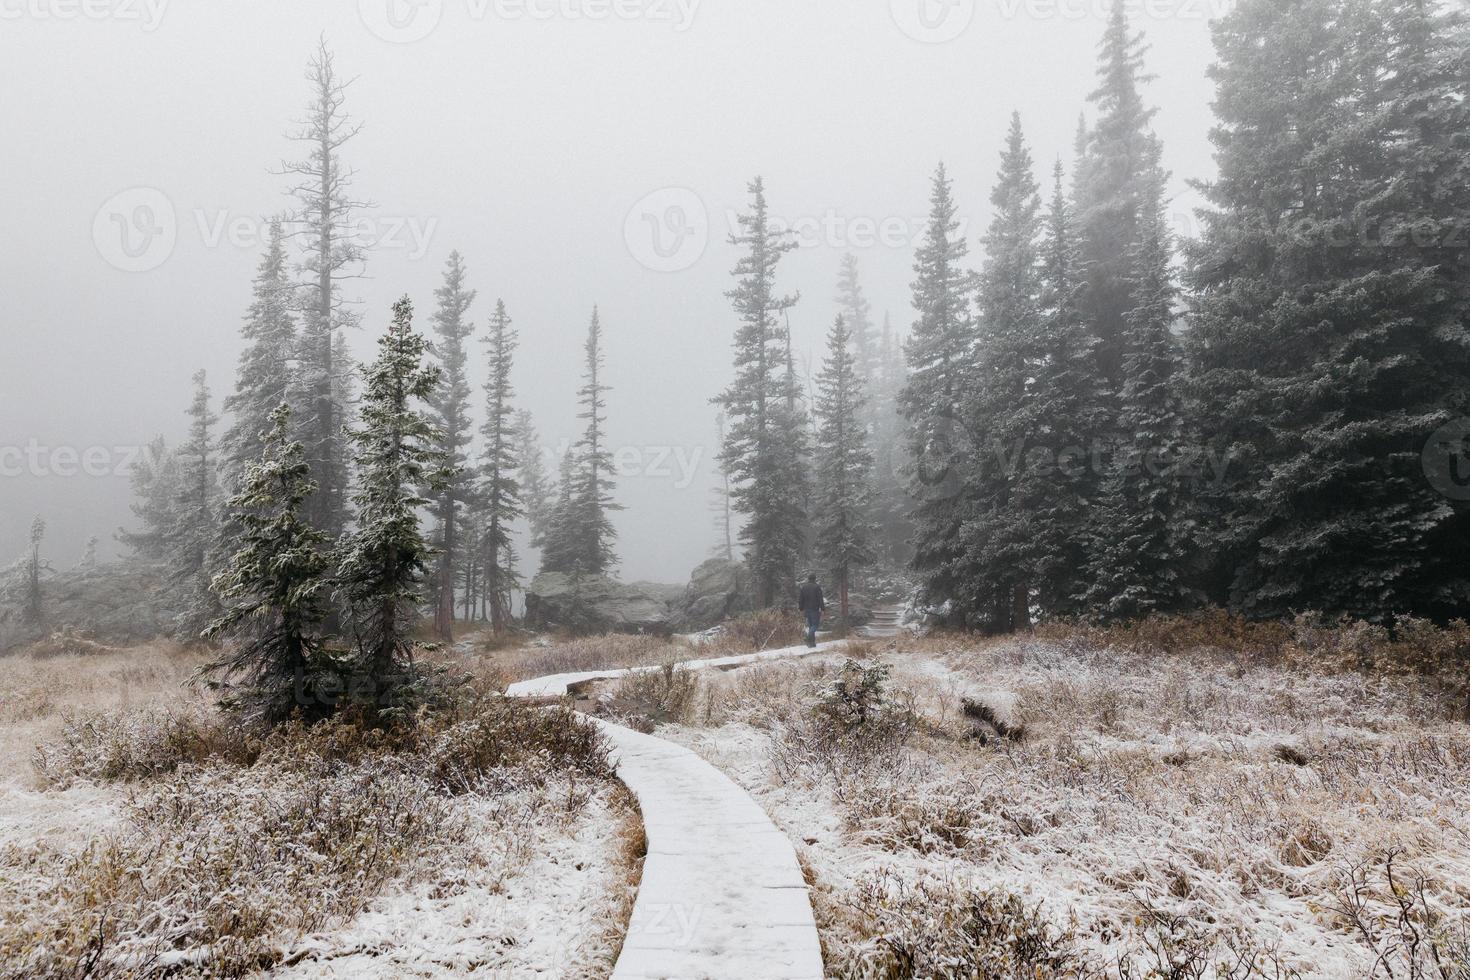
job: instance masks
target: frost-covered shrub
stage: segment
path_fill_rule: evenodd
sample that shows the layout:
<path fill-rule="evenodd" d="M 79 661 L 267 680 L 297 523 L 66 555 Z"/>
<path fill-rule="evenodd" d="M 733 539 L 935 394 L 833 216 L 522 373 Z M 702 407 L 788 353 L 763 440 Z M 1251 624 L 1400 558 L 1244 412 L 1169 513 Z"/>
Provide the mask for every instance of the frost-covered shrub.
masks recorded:
<path fill-rule="evenodd" d="M 532 646 L 497 654 L 493 658 L 493 666 L 503 673 L 506 681 L 511 682 L 555 674 L 659 664 L 671 659 L 690 659 L 691 652 L 689 648 L 655 636 L 609 634 L 601 636 L 565 640 L 545 646 Z"/>
<path fill-rule="evenodd" d="M 281 953 L 280 939 L 316 930 L 335 917 L 353 914 L 409 865 L 457 843 L 464 826 L 413 764 L 393 759 L 351 766 L 322 760 L 307 768 L 262 766 L 249 770 L 185 767 L 153 784 L 131 803 L 127 830 L 95 841 L 77 855 L 31 856 L 24 877 L 31 894 L 4 896 L 7 908 L 17 912 L 0 926 L 0 961 L 10 977 L 159 975 L 168 972 L 226 977 L 272 966 Z"/>
<path fill-rule="evenodd" d="M 692 720 L 700 685 L 695 672 L 686 668 L 680 668 L 673 662 L 666 662 L 657 669 L 627 675 L 620 679 L 615 690 L 615 701 L 620 712 L 638 715 L 655 724 L 680 723 Z"/>
<path fill-rule="evenodd" d="M 784 610 L 770 609 L 745 614 L 722 624 L 719 634 L 699 648 L 702 655 L 737 655 L 803 645 L 805 641 L 805 626 L 800 616 Z"/>
<path fill-rule="evenodd" d="M 102 781 L 133 781 L 168 774 L 187 764 L 200 764 L 212 759 L 241 764 L 253 760 L 259 748 L 244 732 L 204 713 L 181 713 L 134 709 L 67 719 L 59 738 L 38 747 L 33 759 L 34 768 L 46 781 L 60 788 L 82 779 Z"/>
<path fill-rule="evenodd" d="M 858 947 L 840 953 L 840 961 L 830 964 L 831 975 L 852 980 L 906 980 L 924 978 L 1056 978 L 1086 975 L 1073 933 L 1050 924 L 1038 908 L 1015 895 L 997 890 L 983 890 L 958 881 L 925 878 L 909 884 L 894 876 L 876 875 L 861 882 L 853 895 L 856 911 L 868 923 L 864 931 L 870 938 Z"/>

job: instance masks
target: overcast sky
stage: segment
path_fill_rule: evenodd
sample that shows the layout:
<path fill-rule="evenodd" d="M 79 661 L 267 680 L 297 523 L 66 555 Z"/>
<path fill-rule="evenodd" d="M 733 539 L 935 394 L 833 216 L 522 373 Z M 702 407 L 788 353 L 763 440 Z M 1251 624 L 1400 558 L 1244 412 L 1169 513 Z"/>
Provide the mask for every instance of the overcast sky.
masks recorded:
<path fill-rule="evenodd" d="M 948 164 L 975 257 L 1009 113 L 1020 110 L 1041 172 L 1059 156 L 1068 162 L 1104 22 L 1103 0 L 339 0 L 0 0 L 0 61 L 9 80 L 0 112 L 5 231 L 0 249 L 6 339 L 0 359 L 0 556 L 19 555 L 35 514 L 49 520 L 54 562 L 70 565 L 93 534 L 111 551 L 114 530 L 127 520 L 129 449 L 161 433 L 175 444 L 183 433 L 191 373 L 206 368 L 218 400 L 232 388 L 240 325 L 268 216 L 289 207 L 279 164 L 300 152 L 285 138 L 308 98 L 302 68 L 322 34 L 353 83 L 347 104 L 365 128 L 346 150 L 360 197 L 372 201 L 367 279 L 348 286 L 364 322 L 351 344 L 366 357 L 395 297 L 408 293 L 425 330 L 446 255 L 460 249 L 478 291 L 477 325 L 503 297 L 521 333 L 517 393 L 551 445 L 574 438 L 581 341 L 594 302 L 605 324 L 611 438 L 622 450 L 618 524 L 625 577 L 681 582 L 714 543 L 709 509 L 715 418 L 708 399 L 728 381 L 733 318 L 724 295 L 737 254 L 724 240 L 751 176 L 764 175 L 773 216 L 798 228 L 805 246 L 782 263 L 781 287 L 803 294 L 791 317 L 798 350 L 819 358 L 841 254 L 855 252 L 875 311 L 907 329 L 912 259 L 935 163 Z M 1210 176 L 1209 20 L 1227 0 L 1147 0 L 1129 5 L 1152 44 L 1150 98 L 1177 193 L 1171 211 L 1181 232 L 1196 201 L 1184 182 Z"/>

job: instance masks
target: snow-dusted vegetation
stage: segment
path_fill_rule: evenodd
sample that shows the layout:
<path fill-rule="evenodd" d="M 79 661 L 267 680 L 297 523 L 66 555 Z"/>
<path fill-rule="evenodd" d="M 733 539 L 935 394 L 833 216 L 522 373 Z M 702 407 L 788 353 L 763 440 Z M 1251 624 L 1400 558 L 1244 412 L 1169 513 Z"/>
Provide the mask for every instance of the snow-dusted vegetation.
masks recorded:
<path fill-rule="evenodd" d="M 345 722 L 286 726 L 256 737 L 232 725 L 204 698 L 183 687 L 200 660 L 179 650 L 151 647 L 104 655 L 10 658 L 0 663 L 0 741 L 7 762 L 0 850 L 0 976 L 238 976 L 269 969 L 286 976 L 456 976 L 486 969 L 508 975 L 604 976 L 617 954 L 637 878 L 642 832 L 636 809 L 611 776 L 600 737 L 566 710 L 534 710 L 465 690 L 453 708 L 412 729 L 376 730 Z"/>
<path fill-rule="evenodd" d="M 860 666 L 837 656 L 687 678 L 677 723 L 656 730 L 695 749 L 751 790 L 793 840 L 810 874 L 831 977 L 977 976 L 1246 977 L 1463 977 L 1470 964 L 1470 735 L 1463 692 L 1424 678 L 1324 667 L 1323 643 L 1354 658 L 1391 647 L 1355 632 L 1300 625 L 1263 646 L 1161 649 L 1136 634 L 1057 630 L 1045 638 L 908 640 L 858 651 Z"/>

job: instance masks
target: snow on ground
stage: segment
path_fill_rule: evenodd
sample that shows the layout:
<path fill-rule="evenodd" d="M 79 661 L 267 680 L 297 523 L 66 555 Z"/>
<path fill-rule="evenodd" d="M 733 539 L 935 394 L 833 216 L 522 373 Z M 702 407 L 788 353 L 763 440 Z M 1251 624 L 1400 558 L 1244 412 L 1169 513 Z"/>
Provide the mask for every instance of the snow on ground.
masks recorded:
<path fill-rule="evenodd" d="M 282 978 L 430 978 L 468 976 L 572 978 L 607 976 L 614 960 L 632 889 L 627 868 L 609 855 L 610 844 L 629 833 L 637 812 L 611 805 L 612 789 L 601 788 L 574 819 L 551 825 L 535 822 L 522 825 L 525 836 L 512 842 L 489 834 L 482 839 L 483 855 L 448 880 L 427 883 L 380 899 L 342 929 L 299 942 L 287 958 L 293 965 L 272 972 Z"/>
<path fill-rule="evenodd" d="M 809 706 L 835 677 L 836 660 L 751 668 L 711 678 L 703 714 L 712 727 L 664 726 L 657 733 L 695 750 L 745 787 L 796 843 L 801 859 L 817 876 L 817 910 L 833 976 L 855 975 L 874 952 L 874 933 L 939 928 L 904 919 L 942 916 L 928 901 L 904 905 L 935 881 L 960 893 L 1001 889 L 1039 906 L 1057 929 L 1075 928 L 1078 943 L 1101 963 L 1130 960 L 1136 970 L 1157 958 L 1252 956 L 1288 977 L 1367 977 L 1378 955 L 1402 955 L 1398 894 L 1423 887 L 1424 907 L 1407 915 L 1422 927 L 1433 908 L 1445 936 L 1461 935 L 1470 909 L 1470 733 L 1412 681 L 1312 674 L 1209 657 L 1152 658 L 1027 640 L 972 646 L 899 640 L 883 656 L 893 668 L 889 700 L 919 721 L 902 744 L 846 753 L 812 736 Z M 964 695 L 979 699 L 1028 730 L 1024 741 L 972 740 L 959 703 Z"/>

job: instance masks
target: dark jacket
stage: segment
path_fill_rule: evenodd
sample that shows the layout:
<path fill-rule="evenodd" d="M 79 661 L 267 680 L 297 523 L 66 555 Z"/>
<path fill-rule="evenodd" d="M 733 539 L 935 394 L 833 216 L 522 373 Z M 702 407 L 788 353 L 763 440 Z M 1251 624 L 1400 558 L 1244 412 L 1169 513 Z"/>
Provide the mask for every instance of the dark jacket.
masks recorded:
<path fill-rule="evenodd" d="M 818 583 L 808 582 L 801 586 L 799 597 L 799 610 L 803 612 L 820 611 L 825 608 L 825 600 L 823 591 Z"/>

